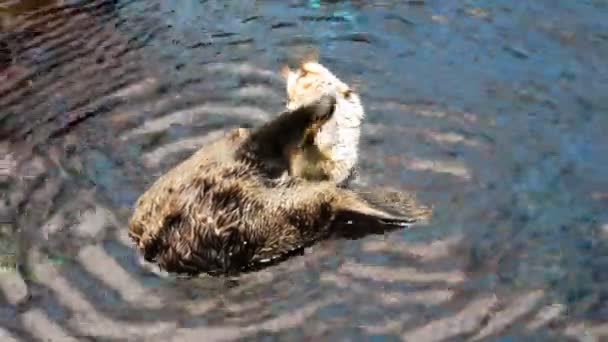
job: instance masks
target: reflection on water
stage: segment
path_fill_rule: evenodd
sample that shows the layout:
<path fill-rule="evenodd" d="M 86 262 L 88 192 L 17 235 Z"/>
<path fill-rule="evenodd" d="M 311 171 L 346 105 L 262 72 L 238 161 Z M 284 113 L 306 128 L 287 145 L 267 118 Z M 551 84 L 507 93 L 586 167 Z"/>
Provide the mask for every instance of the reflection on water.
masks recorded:
<path fill-rule="evenodd" d="M 608 223 L 608 147 L 605 91 L 608 86 L 606 3 L 539 0 L 531 3 L 418 1 L 192 1 L 94 0 L 90 1 L 16 1 L 0 3 L 0 134 L 2 202 L 0 206 L 2 262 L 12 263 L 16 251 L 28 258 L 33 301 L 19 306 L 27 288 L 17 273 L 7 269 L 2 275 L 0 301 L 9 303 L 0 310 L 1 334 L 26 340 L 139 339 L 157 340 L 240 339 L 392 339 L 412 341 L 522 339 L 554 341 L 608 336 L 608 240 L 605 227 Z M 329 67 L 359 91 L 368 113 L 362 134 L 361 181 L 415 191 L 434 208 L 434 220 L 419 230 L 401 231 L 354 241 L 326 241 L 279 265 L 234 279 L 173 279 L 140 262 L 126 237 L 126 221 L 135 198 L 159 175 L 226 130 L 238 126 L 258 124 L 280 111 L 285 94 L 278 70 L 313 49 Z"/>

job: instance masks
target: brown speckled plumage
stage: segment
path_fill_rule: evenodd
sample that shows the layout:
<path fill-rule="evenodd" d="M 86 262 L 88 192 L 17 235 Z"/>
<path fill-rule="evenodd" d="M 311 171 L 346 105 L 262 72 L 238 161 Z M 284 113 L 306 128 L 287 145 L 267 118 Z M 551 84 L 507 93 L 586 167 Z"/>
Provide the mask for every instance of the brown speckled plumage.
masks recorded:
<path fill-rule="evenodd" d="M 194 275 L 203 272 L 211 274 L 224 274 L 242 271 L 283 257 L 331 234 L 336 229 L 346 229 L 362 221 L 371 229 L 375 226 L 397 226 L 412 223 L 411 211 L 403 212 L 387 206 L 385 211 L 378 203 L 367 202 L 355 192 L 339 188 L 332 182 L 311 182 L 295 177 L 273 178 L 285 168 L 285 156 L 281 146 L 300 139 L 311 122 L 333 111 L 334 100 L 326 97 L 312 105 L 291 112 L 287 112 L 256 130 L 236 129 L 220 139 L 202 148 L 186 160 L 159 178 L 138 200 L 129 223 L 129 235 L 148 262 L 154 262 L 167 271 Z"/>

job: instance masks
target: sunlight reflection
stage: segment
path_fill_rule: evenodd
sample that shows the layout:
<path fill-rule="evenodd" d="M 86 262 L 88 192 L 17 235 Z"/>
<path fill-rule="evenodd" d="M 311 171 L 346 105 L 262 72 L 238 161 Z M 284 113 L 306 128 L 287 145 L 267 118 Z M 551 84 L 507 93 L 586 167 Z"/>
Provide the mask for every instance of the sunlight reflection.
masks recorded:
<path fill-rule="evenodd" d="M 566 307 L 562 304 L 552 304 L 543 307 L 530 322 L 526 325 L 526 329 L 530 332 L 534 331 L 541 328 L 562 317 L 565 313 Z"/>
<path fill-rule="evenodd" d="M 462 237 L 452 237 L 454 238 L 433 241 L 428 243 L 410 243 L 405 241 L 391 240 L 384 241 L 376 240 L 365 241 L 362 246 L 363 251 L 369 252 L 396 253 L 402 253 L 408 255 L 415 255 L 423 258 L 425 262 L 428 262 L 442 258 L 449 257 L 451 249 L 457 246 L 462 241 Z"/>
<path fill-rule="evenodd" d="M 277 90 L 268 86 L 258 84 L 256 85 L 245 85 L 236 90 L 229 92 L 231 93 L 230 98 L 237 98 L 257 100 L 270 97 L 274 98 L 274 101 L 279 102 L 284 99 L 283 94 L 277 94 Z"/>
<path fill-rule="evenodd" d="M 346 262 L 339 268 L 338 273 L 345 274 L 358 278 L 373 278 L 374 280 L 390 282 L 436 282 L 452 284 L 457 284 L 462 283 L 465 279 L 465 275 L 463 271 L 440 272 L 422 272 L 412 267 L 394 267 L 372 266 L 354 262 Z"/>
<path fill-rule="evenodd" d="M 99 279 L 101 283 L 118 292 L 126 303 L 132 304 L 137 303 L 138 307 L 151 308 L 162 308 L 164 304 L 161 297 L 153 295 L 152 291 L 143 287 L 137 279 L 118 264 L 113 257 L 107 254 L 102 247 L 95 245 L 89 245 L 80 249 L 77 258 L 86 270 Z M 113 270 L 108 273 L 107 270 Z"/>
<path fill-rule="evenodd" d="M 4 299 L 8 302 L 5 304 L 9 304 L 15 305 L 27 294 L 25 285 L 23 281 L 17 272 L 13 270 L 0 270 L 0 276 L 2 280 L 0 283 L 0 290 L 3 295 L 4 293 Z"/>
<path fill-rule="evenodd" d="M 467 146 L 477 148 L 481 147 L 481 142 L 466 137 L 460 134 L 454 132 L 450 132 L 444 133 L 432 130 L 426 129 L 422 129 L 421 133 L 424 137 L 435 142 L 439 144 L 463 144 Z"/>
<path fill-rule="evenodd" d="M 502 331 L 519 318 L 534 310 L 539 302 L 544 298 L 544 291 L 538 290 L 533 292 L 519 296 L 506 307 L 493 315 L 486 326 L 473 337 L 473 341 L 479 341 L 489 337 L 492 334 L 498 331 Z"/>
<path fill-rule="evenodd" d="M 133 99 L 137 97 L 143 96 L 157 90 L 159 83 L 158 79 L 149 77 L 144 79 L 137 83 L 128 85 L 118 90 L 114 93 L 108 96 L 111 97 L 117 97 Z"/>
<path fill-rule="evenodd" d="M 132 130 L 120 138 L 123 140 L 127 140 L 136 136 L 151 133 L 165 131 L 173 124 L 180 124 L 189 125 L 199 121 L 204 121 L 204 117 L 210 115 L 217 115 L 223 117 L 231 117 L 250 120 L 264 121 L 270 117 L 269 112 L 253 106 L 237 106 L 225 104 L 217 104 L 207 103 L 196 107 L 171 113 L 160 118 L 147 121 L 140 127 Z"/>
<path fill-rule="evenodd" d="M 402 336 L 403 339 L 409 341 L 442 341 L 461 334 L 466 331 L 470 332 L 478 328 L 490 313 L 497 302 L 497 299 L 494 295 L 489 297 L 472 300 L 464 309 L 459 312 L 441 319 L 433 321 L 419 328 L 406 332 Z"/>
<path fill-rule="evenodd" d="M 569 325 L 566 329 L 565 334 L 573 338 L 585 341 L 605 341 L 597 338 L 597 337 L 601 336 L 605 337 L 608 336 L 608 324 L 599 324 L 595 325 L 587 323 L 577 323 Z"/>
<path fill-rule="evenodd" d="M 184 151 L 193 151 L 223 136 L 228 129 L 220 129 L 218 130 L 214 130 L 209 132 L 204 135 L 191 138 L 182 139 L 172 143 L 165 144 L 150 152 L 143 154 L 142 159 L 147 167 L 158 167 L 162 161 L 172 154 L 175 154 Z"/>
<path fill-rule="evenodd" d="M 410 158 L 406 163 L 406 167 L 413 170 L 418 171 L 430 171 L 438 173 L 446 173 L 457 177 L 463 179 L 461 180 L 470 181 L 472 177 L 469 170 L 463 162 L 451 160 L 451 161 L 432 160 L 428 160 L 416 158 Z"/>
<path fill-rule="evenodd" d="M 78 340 L 68 335 L 57 323 L 52 321 L 46 314 L 46 312 L 41 309 L 33 309 L 21 315 L 25 328 L 28 328 L 29 333 L 41 339 L 49 341 L 76 341 Z"/>
<path fill-rule="evenodd" d="M 412 292 L 404 293 L 393 291 L 368 293 L 369 288 L 353 281 L 351 277 L 333 274 L 326 272 L 321 275 L 321 281 L 343 289 L 347 289 L 350 291 L 355 291 L 359 293 L 374 296 L 380 302 L 388 306 L 400 306 L 404 304 L 417 304 L 425 306 L 439 305 L 451 299 L 454 293 L 452 290 L 417 290 Z"/>
<path fill-rule="evenodd" d="M 2 338 L 2 341 L 9 342 L 18 342 L 21 341 L 16 338 L 16 337 L 9 333 L 9 332 L 6 328 L 2 327 L 0 327 L 0 338 Z"/>
<path fill-rule="evenodd" d="M 257 66 L 251 64 L 241 63 L 231 63 L 217 62 L 215 63 L 206 65 L 205 71 L 214 72 L 226 72 L 241 75 L 252 75 L 261 76 L 270 80 L 278 82 L 283 82 L 281 76 L 274 70 L 270 70 L 262 69 Z"/>
<path fill-rule="evenodd" d="M 88 334 L 96 336 L 103 336 L 108 338 L 123 339 L 131 336 L 140 338 L 151 337 L 160 334 L 165 331 L 175 328 L 176 322 L 161 322 L 159 321 L 147 323 L 121 322 L 112 320 L 111 318 L 106 317 L 82 294 L 80 290 L 74 287 L 65 279 L 63 275 L 51 266 L 39 263 L 36 268 L 36 275 L 42 278 L 46 279 L 45 285 L 52 289 L 57 295 L 57 299 L 60 304 L 70 309 L 75 313 L 71 316 L 72 324 L 80 329 L 83 334 Z M 126 314 L 122 308 L 115 307 L 116 313 L 123 312 L 121 313 Z M 34 325 L 38 325 L 38 318 L 36 320 Z M 112 268 L 113 273 L 117 268 Z"/>

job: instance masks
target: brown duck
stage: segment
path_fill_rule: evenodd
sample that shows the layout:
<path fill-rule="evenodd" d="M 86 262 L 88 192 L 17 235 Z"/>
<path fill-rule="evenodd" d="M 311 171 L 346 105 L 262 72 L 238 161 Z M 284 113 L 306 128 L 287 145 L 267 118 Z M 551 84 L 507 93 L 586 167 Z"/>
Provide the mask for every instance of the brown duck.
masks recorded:
<path fill-rule="evenodd" d="M 324 96 L 318 101 L 295 110 L 284 112 L 268 123 L 254 130 L 237 129 L 201 149 L 157 180 L 138 200 L 129 223 L 129 235 L 146 260 L 157 264 L 166 271 L 192 275 L 203 273 L 215 275 L 237 273 L 276 262 L 296 253 L 316 241 L 333 235 L 352 237 L 408 226 L 429 213 L 416 205 L 412 197 L 403 194 L 388 201 L 386 195 L 344 189 L 329 181 L 312 182 L 298 177 L 279 177 L 289 166 L 288 151 L 295 145 L 301 144 L 310 128 L 328 121 L 333 113 L 336 101 L 333 96 Z"/>

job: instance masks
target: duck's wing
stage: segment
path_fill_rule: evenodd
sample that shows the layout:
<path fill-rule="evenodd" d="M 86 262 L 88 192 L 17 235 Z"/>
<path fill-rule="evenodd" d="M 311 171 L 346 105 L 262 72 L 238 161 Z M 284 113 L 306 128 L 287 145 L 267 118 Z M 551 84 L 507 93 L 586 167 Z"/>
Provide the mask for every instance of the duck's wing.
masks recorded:
<path fill-rule="evenodd" d="M 304 106 L 292 111 L 286 111 L 280 114 L 275 118 L 261 126 L 252 130 L 250 134 L 243 142 L 237 150 L 235 155 L 237 159 L 246 161 L 270 173 L 281 173 L 288 169 L 288 161 L 285 152 L 288 147 L 295 145 L 302 141 L 308 130 L 320 121 L 329 120 L 335 111 L 336 100 L 335 96 L 330 95 L 326 95 L 309 105 Z"/>
<path fill-rule="evenodd" d="M 357 238 L 371 234 L 379 234 L 388 231 L 401 228 L 409 228 L 416 224 L 420 224 L 429 220 L 432 214 L 432 209 L 419 203 L 414 194 L 389 188 L 381 188 L 354 187 L 344 191 L 346 195 L 340 203 L 333 225 L 334 234 L 344 237 Z"/>

